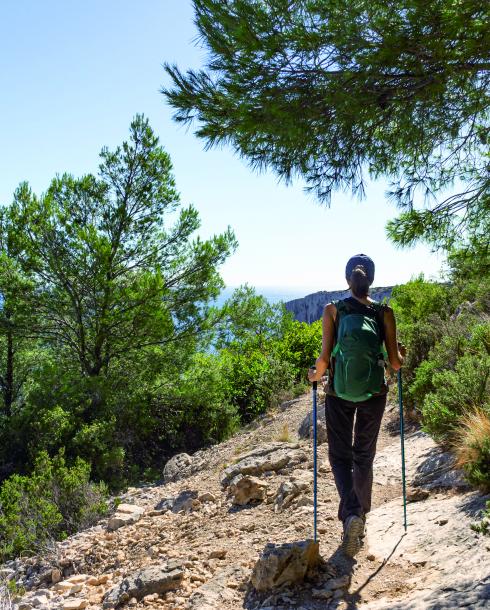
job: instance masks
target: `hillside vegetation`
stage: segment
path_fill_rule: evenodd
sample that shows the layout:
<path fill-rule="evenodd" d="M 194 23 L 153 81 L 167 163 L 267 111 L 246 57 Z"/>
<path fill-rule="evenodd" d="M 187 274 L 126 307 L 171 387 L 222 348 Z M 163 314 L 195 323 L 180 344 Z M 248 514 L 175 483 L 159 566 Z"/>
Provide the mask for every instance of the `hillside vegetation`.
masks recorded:
<path fill-rule="evenodd" d="M 131 123 L 129 140 L 113 151 L 102 149 L 99 173 L 78 178 L 68 175 L 54 178 L 47 192 L 37 197 L 25 182 L 18 187 L 11 205 L 3 208 L 0 227 L 0 481 L 0 558 L 42 549 L 51 539 L 63 537 L 94 522 L 105 511 L 105 496 L 135 481 L 160 479 L 164 463 L 177 451 L 191 451 L 222 440 L 281 398 L 292 396 L 305 387 L 304 369 L 316 358 L 321 334 L 319 324 L 311 326 L 294 321 L 281 305 L 271 306 L 248 286 L 237 290 L 221 309 L 213 304 L 224 285 L 218 269 L 237 246 L 231 229 L 204 242 L 195 236 L 200 223 L 196 209 L 181 206 L 172 174 L 171 162 L 145 118 L 139 116 Z"/>
<path fill-rule="evenodd" d="M 282 304 L 271 305 L 247 286 L 238 289 L 221 308 L 213 304 L 223 285 L 218 269 L 237 246 L 231 229 L 204 242 L 195 236 L 200 223 L 196 209 L 181 206 L 169 159 L 145 118 L 137 116 L 130 127 L 130 138 L 114 151 L 102 149 L 99 173 L 78 178 L 68 175 L 55 178 L 46 193 L 37 197 L 25 183 L 20 185 L 10 206 L 3 208 L 0 229 L 0 478 L 0 559 L 41 550 L 51 543 L 95 522 L 107 510 L 107 495 L 135 482 L 159 480 L 166 460 L 179 451 L 191 452 L 222 440 L 282 400 L 296 396 L 305 390 L 306 370 L 320 352 L 322 323 L 296 322 Z M 484 488 L 490 486 L 490 310 L 488 253 L 476 247 L 451 253 L 448 283 L 438 284 L 418 278 L 393 290 L 393 304 L 409 354 L 406 368 L 407 408 L 439 442 L 455 447 L 471 482 Z"/>

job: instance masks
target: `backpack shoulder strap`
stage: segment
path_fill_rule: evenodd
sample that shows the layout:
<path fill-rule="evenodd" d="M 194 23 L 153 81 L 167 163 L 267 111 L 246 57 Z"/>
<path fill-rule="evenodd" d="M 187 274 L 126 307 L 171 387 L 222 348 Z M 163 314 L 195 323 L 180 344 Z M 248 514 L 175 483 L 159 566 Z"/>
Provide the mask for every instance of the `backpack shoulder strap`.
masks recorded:
<path fill-rule="evenodd" d="M 384 328 L 384 314 L 388 307 L 386 303 L 381 303 L 374 301 L 370 304 L 374 310 L 376 314 L 376 319 L 379 331 L 380 338 L 381 342 L 384 342 L 385 335 Z"/>

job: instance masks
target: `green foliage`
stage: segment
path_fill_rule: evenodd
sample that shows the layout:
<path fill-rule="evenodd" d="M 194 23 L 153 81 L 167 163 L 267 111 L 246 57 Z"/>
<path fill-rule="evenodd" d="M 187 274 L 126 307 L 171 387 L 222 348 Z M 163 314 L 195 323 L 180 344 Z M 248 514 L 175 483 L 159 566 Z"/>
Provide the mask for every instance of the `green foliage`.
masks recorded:
<path fill-rule="evenodd" d="M 18 257 L 37 283 L 39 300 L 43 309 L 43 331 L 77 363 L 84 375 L 92 378 L 106 375 L 114 360 L 125 358 L 148 347 L 177 341 L 183 336 L 198 331 L 206 322 L 207 302 L 218 295 L 223 283 L 216 269 L 237 245 L 231 230 L 205 241 L 192 237 L 200 224 L 197 212 L 192 206 L 180 210 L 169 156 L 161 147 L 147 120 L 138 115 L 131 124 L 130 139 L 114 151 L 102 150 L 98 177 L 89 175 L 78 179 L 66 174 L 53 180 L 47 192 L 38 198 L 25 183 L 17 189 L 10 213 L 15 232 Z M 100 400 L 94 395 L 91 408 L 96 409 Z M 171 215 L 177 216 L 173 226 L 167 221 Z"/>
<path fill-rule="evenodd" d="M 43 550 L 55 540 L 61 539 L 81 528 L 88 527 L 99 519 L 106 511 L 106 489 L 103 483 L 96 485 L 89 482 L 90 465 L 79 459 L 70 467 L 66 465 L 62 451 L 51 460 L 46 452 L 41 452 L 37 457 L 33 473 L 29 476 L 14 475 L 4 481 L 0 489 L 0 557 L 1 561 L 24 552 L 30 554 Z"/>
<path fill-rule="evenodd" d="M 477 407 L 482 407 L 490 412 L 490 353 L 486 355 L 480 354 L 466 354 L 457 360 L 454 369 L 436 369 L 432 378 L 432 384 L 435 390 L 426 394 L 423 405 L 423 420 L 425 429 L 438 440 L 448 441 L 457 430 L 462 417 L 468 412 Z"/>
<path fill-rule="evenodd" d="M 264 353 L 256 349 L 249 349 L 243 353 L 233 352 L 222 353 L 228 373 L 228 382 L 230 386 L 233 404 L 236 405 L 242 421 L 248 422 L 260 414 L 266 411 L 280 392 L 283 396 L 292 391 L 294 383 L 294 367 L 288 362 L 280 359 L 273 353 Z"/>
<path fill-rule="evenodd" d="M 488 492 L 490 489 L 490 436 L 486 436 L 480 443 L 476 443 L 471 446 L 474 453 L 473 459 L 465 465 L 464 469 L 469 482 L 476 487 Z"/>
<path fill-rule="evenodd" d="M 37 197 L 25 182 L 16 191 L 13 204 L 2 211 L 0 222 L 0 399 L 0 480 L 16 472 L 29 472 L 38 453 L 44 450 L 51 454 L 64 447 L 69 461 L 78 456 L 91 464 L 94 477 L 106 480 L 114 489 L 160 466 L 167 455 L 183 446 L 187 422 L 182 411 L 171 406 L 179 396 L 176 388 L 181 377 L 195 368 L 195 353 L 208 350 L 210 334 L 219 321 L 212 303 L 223 286 L 218 267 L 237 246 L 231 229 L 204 241 L 195 235 L 201 223 L 194 207 L 181 207 L 172 172 L 171 162 L 145 118 L 139 115 L 131 122 L 129 139 L 113 151 L 103 148 L 98 174 L 78 178 L 65 174 L 54 179 L 45 193 Z M 222 422 L 214 409 L 226 411 L 223 401 L 215 407 L 198 402 L 187 383 L 188 399 L 180 401 L 196 415 L 195 437 L 206 443 L 217 436 L 221 423 L 225 434 L 235 425 Z"/>
<path fill-rule="evenodd" d="M 482 511 L 481 521 L 471 524 L 471 529 L 476 532 L 485 535 L 490 535 L 490 499 L 486 503 L 486 509 Z"/>
<path fill-rule="evenodd" d="M 246 286 L 237 290 L 223 307 L 224 332 L 219 332 L 215 345 L 221 349 L 220 356 L 230 392 L 230 401 L 235 406 L 242 421 L 247 422 L 265 411 L 279 399 L 294 395 L 298 387 L 304 385 L 307 369 L 316 358 L 321 347 L 321 322 L 310 325 L 294 321 L 282 304 L 270 305 L 263 296 L 257 295 L 252 288 Z"/>
<path fill-rule="evenodd" d="M 294 369 L 295 381 L 300 382 L 305 380 L 305 372 L 316 360 L 321 350 L 322 334 L 322 330 L 321 319 L 311 324 L 295 321 L 290 322 L 278 347 L 278 354 L 281 359 L 290 363 Z"/>
<path fill-rule="evenodd" d="M 390 195 L 402 209 L 400 217 L 388 225 L 390 237 L 400 244 L 409 244 L 420 238 L 443 246 L 471 235 L 483 236 L 489 232 L 490 186 L 488 179 L 489 132 L 488 69 L 490 26 L 488 6 L 476 0 L 462 2 L 413 0 L 388 4 L 381 0 L 362 0 L 348 4 L 332 0 L 305 0 L 260 2 L 239 0 L 194 0 L 196 23 L 208 57 L 204 69 L 182 72 L 177 66 L 165 65 L 172 83 L 162 91 L 175 111 L 176 122 L 196 123 L 196 134 L 210 146 L 228 143 L 255 168 L 271 167 L 286 182 L 300 175 L 320 199 L 329 203 L 333 189 L 347 189 L 362 196 L 367 177 L 387 176 L 392 182 Z M 456 182 L 461 192 L 443 198 Z"/>
<path fill-rule="evenodd" d="M 431 350 L 443 336 L 451 310 L 451 292 L 450 287 L 433 282 L 426 281 L 422 275 L 405 284 L 394 288 L 390 304 L 393 308 L 397 322 L 399 338 L 406 345 L 408 352 L 404 367 L 404 377 L 408 387 L 406 395 L 407 406 L 413 406 L 415 398 L 420 399 L 418 389 L 413 385 L 415 373 L 419 366 L 423 366 L 418 382 L 422 383 L 423 374 L 430 365 L 425 364 Z"/>

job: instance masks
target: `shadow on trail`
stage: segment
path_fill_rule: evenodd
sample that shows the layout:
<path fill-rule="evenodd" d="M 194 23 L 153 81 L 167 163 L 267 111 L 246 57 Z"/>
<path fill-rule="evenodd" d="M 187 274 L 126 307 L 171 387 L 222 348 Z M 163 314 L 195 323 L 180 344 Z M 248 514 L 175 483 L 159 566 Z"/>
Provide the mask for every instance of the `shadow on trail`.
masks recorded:
<path fill-rule="evenodd" d="M 405 532 L 399 538 L 394 545 L 390 553 L 378 567 L 367 577 L 365 581 L 354 590 L 337 599 L 333 596 L 329 599 L 323 600 L 312 596 L 312 589 L 321 589 L 323 585 L 333 578 L 348 576 L 350 581 L 358 561 L 345 555 L 340 544 L 328 558 L 322 558 L 314 573 L 303 582 L 296 585 L 287 586 L 286 607 L 290 601 L 308 608 L 316 609 L 328 607 L 333 610 L 339 605 L 347 603 L 346 610 L 356 610 L 363 607 L 366 601 L 362 599 L 362 592 L 382 571 L 387 565 L 405 536 Z M 262 593 L 257 592 L 249 581 L 242 607 L 247 610 L 263 606 L 269 608 L 281 603 L 283 591 L 280 587 Z"/>
<path fill-rule="evenodd" d="M 486 502 L 490 500 L 490 494 L 484 495 L 480 495 L 476 494 L 478 495 L 466 496 L 463 501 L 459 503 L 459 507 L 464 514 L 474 519 L 479 519 L 483 510 L 484 510 L 486 506 Z"/>
<path fill-rule="evenodd" d="M 404 532 L 396 543 L 388 556 L 384 559 L 382 563 L 356 590 L 351 592 L 347 595 L 345 599 L 348 603 L 348 610 L 353 610 L 358 607 L 358 603 L 361 602 L 361 593 L 363 590 L 386 566 L 398 547 L 401 543 L 406 534 Z"/>

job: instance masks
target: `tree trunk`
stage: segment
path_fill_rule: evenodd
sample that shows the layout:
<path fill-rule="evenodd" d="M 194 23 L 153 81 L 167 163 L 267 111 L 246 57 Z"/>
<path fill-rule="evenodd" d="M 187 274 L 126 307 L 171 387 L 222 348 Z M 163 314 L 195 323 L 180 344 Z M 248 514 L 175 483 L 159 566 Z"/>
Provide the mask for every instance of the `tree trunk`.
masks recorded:
<path fill-rule="evenodd" d="M 14 390 L 13 386 L 14 382 L 14 364 L 13 360 L 14 356 L 13 341 L 13 335 L 11 330 L 9 329 L 6 335 L 7 342 L 6 365 L 5 381 L 3 390 L 4 398 L 4 410 L 7 417 L 11 417 Z"/>

